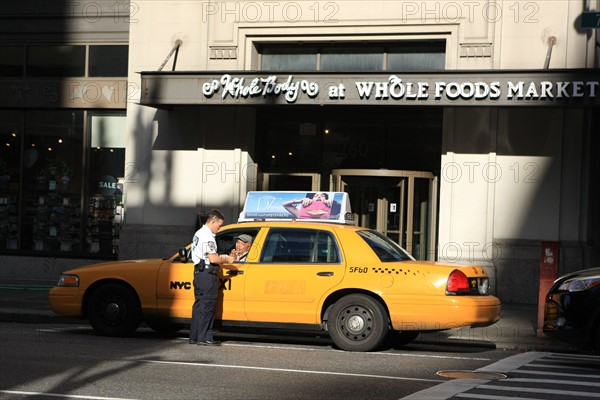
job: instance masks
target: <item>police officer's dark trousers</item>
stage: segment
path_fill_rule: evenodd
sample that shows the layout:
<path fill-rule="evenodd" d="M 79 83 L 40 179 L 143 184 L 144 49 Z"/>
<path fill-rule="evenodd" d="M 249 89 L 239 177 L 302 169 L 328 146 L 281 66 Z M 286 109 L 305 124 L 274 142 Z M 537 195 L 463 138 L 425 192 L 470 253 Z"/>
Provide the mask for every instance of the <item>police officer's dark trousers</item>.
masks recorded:
<path fill-rule="evenodd" d="M 192 310 L 192 320 L 190 328 L 190 340 L 203 341 L 213 341 L 213 326 L 217 297 L 217 286 L 218 280 L 214 267 L 208 266 L 202 270 L 196 266 L 194 272 L 194 290 L 195 300 Z"/>

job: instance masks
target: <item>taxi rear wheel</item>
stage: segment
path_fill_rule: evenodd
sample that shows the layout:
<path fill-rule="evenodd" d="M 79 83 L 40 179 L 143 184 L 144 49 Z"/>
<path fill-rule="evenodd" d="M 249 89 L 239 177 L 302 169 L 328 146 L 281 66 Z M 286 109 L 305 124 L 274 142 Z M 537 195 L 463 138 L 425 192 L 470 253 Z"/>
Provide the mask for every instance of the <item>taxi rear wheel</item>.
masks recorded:
<path fill-rule="evenodd" d="M 129 336 L 137 329 L 141 322 L 141 310 L 136 296 L 131 289 L 117 283 L 107 283 L 94 290 L 89 299 L 87 311 L 89 321 L 95 331 L 101 335 L 106 336 Z"/>
<path fill-rule="evenodd" d="M 371 351 L 377 348 L 385 339 L 389 331 L 389 327 L 387 315 L 382 305 L 375 300 L 365 295 L 356 294 L 343 297 L 334 304 L 327 324 L 330 337 L 339 348 L 348 351 Z"/>

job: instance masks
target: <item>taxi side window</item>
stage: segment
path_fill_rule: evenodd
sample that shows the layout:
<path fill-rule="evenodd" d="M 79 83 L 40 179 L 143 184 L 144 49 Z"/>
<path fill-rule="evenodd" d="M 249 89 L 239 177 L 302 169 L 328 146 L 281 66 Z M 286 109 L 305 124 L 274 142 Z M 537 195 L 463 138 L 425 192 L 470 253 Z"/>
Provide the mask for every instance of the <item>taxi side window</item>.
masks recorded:
<path fill-rule="evenodd" d="M 337 245 L 332 235 L 328 231 L 310 230 L 284 229 L 271 229 L 267 237 L 264 250 L 261 256 L 261 262 L 300 263 L 334 263 L 339 262 L 339 254 Z"/>

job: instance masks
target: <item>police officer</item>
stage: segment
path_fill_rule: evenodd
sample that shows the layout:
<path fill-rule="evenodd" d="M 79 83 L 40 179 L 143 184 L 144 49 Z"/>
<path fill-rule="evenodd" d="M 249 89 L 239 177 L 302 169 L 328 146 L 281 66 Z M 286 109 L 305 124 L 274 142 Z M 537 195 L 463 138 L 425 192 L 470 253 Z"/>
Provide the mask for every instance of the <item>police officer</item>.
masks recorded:
<path fill-rule="evenodd" d="M 219 268 L 221 264 L 237 262 L 236 255 L 217 254 L 217 248 L 215 236 L 224 222 L 224 217 L 220 211 L 214 209 L 209 212 L 206 222 L 194 235 L 192 243 L 192 259 L 194 263 L 194 290 L 195 300 L 192 311 L 192 320 L 190 330 L 189 343 L 210 346 L 217 346 L 222 343 L 213 339 L 213 325 L 218 291 L 217 286 Z"/>

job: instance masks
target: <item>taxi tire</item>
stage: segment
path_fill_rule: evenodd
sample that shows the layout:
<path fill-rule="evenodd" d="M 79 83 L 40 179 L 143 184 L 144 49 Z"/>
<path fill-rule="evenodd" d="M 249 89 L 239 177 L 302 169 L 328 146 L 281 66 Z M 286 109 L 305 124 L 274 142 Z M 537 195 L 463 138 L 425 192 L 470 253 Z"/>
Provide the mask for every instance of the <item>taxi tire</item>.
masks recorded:
<path fill-rule="evenodd" d="M 334 343 L 341 349 L 347 351 L 366 352 L 374 350 L 380 346 L 388 335 L 389 329 L 387 314 L 383 306 L 376 300 L 368 296 L 360 294 L 354 294 L 343 297 L 332 306 L 331 312 L 327 324 L 329 334 Z"/>
<path fill-rule="evenodd" d="M 103 336 L 129 336 L 139 327 L 142 315 L 140 305 L 134 292 L 129 288 L 121 284 L 115 283 L 107 283 L 95 289 L 92 293 L 89 300 L 87 308 L 87 313 L 89 321 L 95 331 Z"/>

